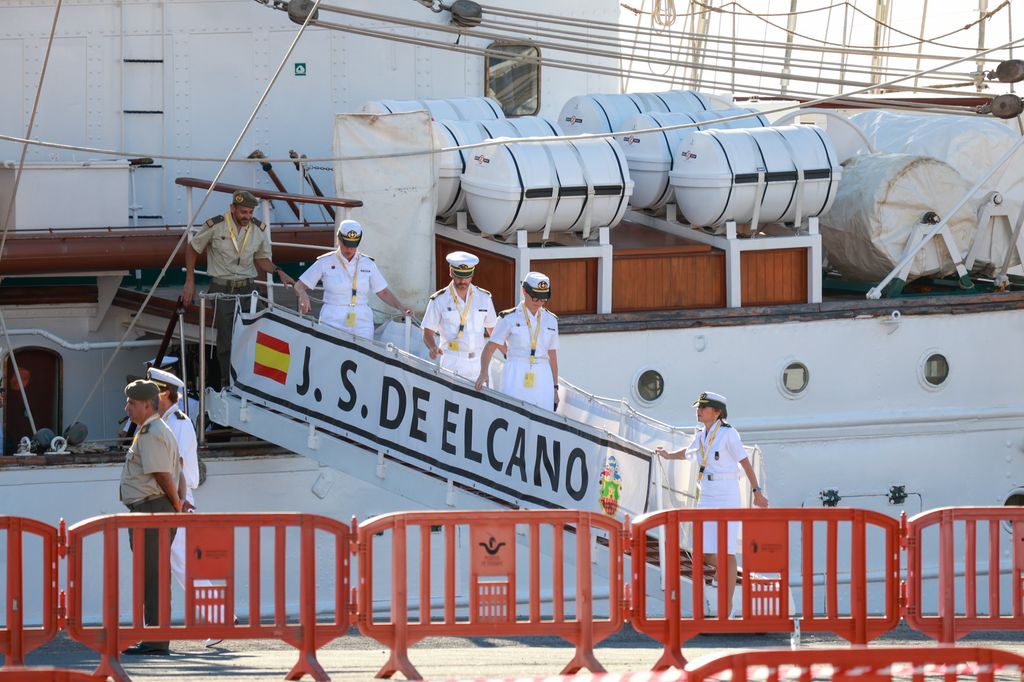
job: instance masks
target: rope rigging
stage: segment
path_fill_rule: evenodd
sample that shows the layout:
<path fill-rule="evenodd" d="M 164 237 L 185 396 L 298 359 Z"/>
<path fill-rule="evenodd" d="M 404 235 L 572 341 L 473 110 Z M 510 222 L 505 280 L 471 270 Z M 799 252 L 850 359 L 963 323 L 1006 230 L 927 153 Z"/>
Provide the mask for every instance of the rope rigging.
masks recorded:
<path fill-rule="evenodd" d="M 823 44 L 844 47 L 850 47 L 845 44 L 826 42 L 814 37 L 790 31 L 786 28 L 768 21 L 767 17 L 787 17 L 804 15 L 826 10 L 831 10 L 837 7 L 844 7 L 864 17 L 869 21 L 899 35 L 912 39 L 908 43 L 871 46 L 877 49 L 886 50 L 911 47 L 924 43 L 955 50 L 971 49 L 962 45 L 946 44 L 937 41 L 968 30 L 981 23 L 990 19 L 1001 10 L 1010 6 L 1010 0 L 1006 0 L 974 21 L 942 34 L 928 38 L 914 35 L 901 30 L 869 14 L 849 1 L 834 3 L 830 5 L 792 12 L 755 12 L 733 0 L 720 7 L 715 7 L 701 0 L 692 0 L 693 4 L 705 9 L 675 16 L 679 17 L 700 15 L 713 12 L 723 14 L 747 17 L 762 21 L 783 32 Z M 653 23 L 655 19 L 653 10 L 649 13 L 640 8 L 621 3 L 623 8 L 638 15 L 651 14 Z M 727 6 L 736 6 L 738 10 L 727 10 Z"/>

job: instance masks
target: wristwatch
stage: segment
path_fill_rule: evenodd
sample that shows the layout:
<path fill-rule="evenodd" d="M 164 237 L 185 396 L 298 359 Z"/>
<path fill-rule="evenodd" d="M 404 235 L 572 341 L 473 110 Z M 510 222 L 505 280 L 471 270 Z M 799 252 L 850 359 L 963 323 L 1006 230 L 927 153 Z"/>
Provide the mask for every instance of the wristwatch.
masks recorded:
<path fill-rule="evenodd" d="M 760 493 L 762 490 L 763 489 L 759 486 L 756 486 L 752 488 L 752 493 Z"/>

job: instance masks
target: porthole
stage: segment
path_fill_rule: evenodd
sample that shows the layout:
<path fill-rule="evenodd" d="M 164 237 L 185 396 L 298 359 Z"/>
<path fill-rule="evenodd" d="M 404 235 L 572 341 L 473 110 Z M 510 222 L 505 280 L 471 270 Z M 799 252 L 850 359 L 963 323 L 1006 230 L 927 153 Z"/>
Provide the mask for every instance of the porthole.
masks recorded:
<path fill-rule="evenodd" d="M 1016 488 L 1008 495 L 1004 502 L 1004 506 L 1009 507 L 1024 507 L 1024 489 L 1020 488 Z M 1012 533 L 1013 529 L 1012 525 L 1009 521 L 1005 520 L 1001 524 L 1004 531 L 1008 533 Z"/>
<path fill-rule="evenodd" d="M 803 392 L 807 387 L 809 383 L 809 370 L 802 362 L 790 362 L 783 370 L 781 379 L 783 390 L 792 395 L 797 395 Z"/>
<path fill-rule="evenodd" d="M 946 357 L 940 353 L 931 353 L 925 360 L 922 368 L 924 380 L 932 387 L 938 387 L 945 383 L 949 375 L 950 368 Z"/>
<path fill-rule="evenodd" d="M 635 395 L 643 402 L 649 404 L 656 402 L 664 394 L 665 383 L 662 374 L 655 370 L 651 369 L 647 369 L 640 372 L 637 377 L 634 386 Z"/>

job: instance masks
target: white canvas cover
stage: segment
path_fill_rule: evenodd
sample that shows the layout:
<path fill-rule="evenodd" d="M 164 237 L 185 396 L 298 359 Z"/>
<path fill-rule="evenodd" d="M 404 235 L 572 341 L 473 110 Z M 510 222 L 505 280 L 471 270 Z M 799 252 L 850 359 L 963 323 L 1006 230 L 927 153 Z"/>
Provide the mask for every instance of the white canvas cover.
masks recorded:
<path fill-rule="evenodd" d="M 335 161 L 334 171 L 336 196 L 361 200 L 365 205 L 351 210 L 349 215 L 338 214 L 338 220 L 350 217 L 359 221 L 365 228 L 360 250 L 375 258 L 393 293 L 403 302 L 422 312 L 428 296 L 434 289 L 433 266 L 433 230 L 437 194 L 438 154 L 426 153 L 414 155 Z M 436 149 L 431 120 L 425 111 L 390 114 L 339 114 L 336 118 L 334 133 L 334 152 L 336 156 L 352 158 Z M 372 296 L 370 302 L 390 316 L 396 312 Z"/>
<path fill-rule="evenodd" d="M 864 282 L 877 282 L 890 272 L 902 257 L 908 243 L 924 235 L 918 231 L 923 216 L 931 210 L 943 218 L 970 187 L 950 165 L 935 159 L 905 154 L 873 154 L 853 157 L 845 166 L 842 181 L 830 210 L 821 217 L 822 242 L 830 262 L 846 277 Z M 946 248 L 933 239 L 917 253 L 906 281 L 925 276 L 943 276 L 952 273 L 955 268 Z M 974 233 L 974 210 L 968 205 L 961 208 L 948 224 L 961 255 L 966 254 Z"/>
<path fill-rule="evenodd" d="M 903 153 L 936 158 L 948 164 L 962 176 L 969 189 L 1005 154 L 1010 145 L 1018 140 L 1019 134 L 1001 122 L 985 117 L 957 115 L 916 115 L 879 111 L 867 111 L 852 116 L 851 120 L 864 131 L 878 152 Z M 1024 149 L 1020 149 L 974 196 L 972 205 L 979 207 L 989 192 L 998 190 L 1003 196 L 1004 206 L 1013 221 L 1024 206 Z M 988 272 L 993 264 L 1000 265 L 1009 245 L 1008 232 L 999 229 L 990 244 L 986 233 L 979 235 L 984 244 L 974 271 Z M 1010 264 L 1020 262 L 1015 256 Z"/>

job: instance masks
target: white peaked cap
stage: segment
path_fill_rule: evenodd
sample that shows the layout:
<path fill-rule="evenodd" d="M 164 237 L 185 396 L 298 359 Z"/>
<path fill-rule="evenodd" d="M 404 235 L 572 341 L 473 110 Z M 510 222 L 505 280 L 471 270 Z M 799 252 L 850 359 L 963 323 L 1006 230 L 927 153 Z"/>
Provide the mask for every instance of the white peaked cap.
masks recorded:
<path fill-rule="evenodd" d="M 163 387 L 169 387 L 184 388 L 184 382 L 172 373 L 158 368 L 150 368 L 147 372 L 149 379 L 154 382 Z"/>

